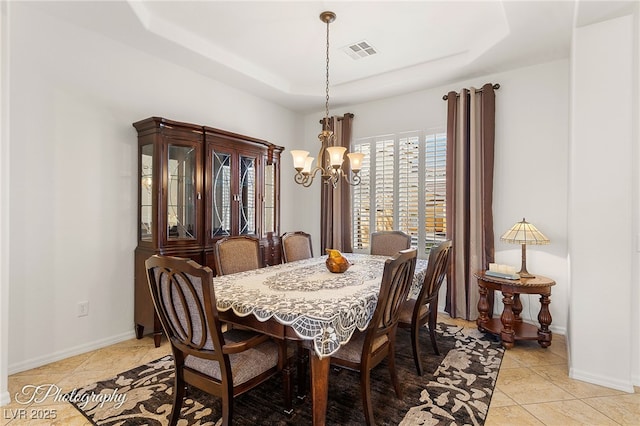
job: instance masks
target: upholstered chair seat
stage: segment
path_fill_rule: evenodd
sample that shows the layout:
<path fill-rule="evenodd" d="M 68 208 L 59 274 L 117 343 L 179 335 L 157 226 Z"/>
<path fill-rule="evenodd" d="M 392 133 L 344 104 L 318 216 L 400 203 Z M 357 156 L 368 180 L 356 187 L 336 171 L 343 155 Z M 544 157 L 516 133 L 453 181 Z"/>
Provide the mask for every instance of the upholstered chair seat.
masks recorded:
<path fill-rule="evenodd" d="M 234 387 L 238 386 L 257 376 L 277 367 L 279 358 L 278 346 L 273 340 L 268 340 L 256 346 L 239 353 L 235 353 L 229 354 L 229 358 Z M 217 361 L 188 355 L 185 359 L 185 367 L 195 370 L 221 381 L 221 375 L 220 366 Z M 239 329 L 231 329 L 223 334 L 227 345 L 248 340 L 257 336 L 258 334 L 250 331 Z"/>
<path fill-rule="evenodd" d="M 401 307 L 399 317 L 399 322 L 406 323 L 411 323 L 414 310 L 417 300 L 414 298 L 408 299 L 406 303 Z M 420 305 L 418 315 L 422 317 L 428 314 L 430 309 L 424 305 Z"/>
<path fill-rule="evenodd" d="M 362 359 L 363 349 L 366 334 L 361 332 L 356 332 L 347 344 L 341 347 L 339 351 L 333 356 L 333 358 L 355 363 L 360 363 Z M 389 341 L 387 335 L 376 336 L 372 346 L 372 351 L 376 351 Z"/>

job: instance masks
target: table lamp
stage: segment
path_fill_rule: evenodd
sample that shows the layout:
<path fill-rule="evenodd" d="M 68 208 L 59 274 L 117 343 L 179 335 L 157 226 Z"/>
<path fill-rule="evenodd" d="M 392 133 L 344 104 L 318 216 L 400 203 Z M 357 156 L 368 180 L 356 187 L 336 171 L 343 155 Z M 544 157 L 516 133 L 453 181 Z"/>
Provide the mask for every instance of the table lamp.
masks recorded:
<path fill-rule="evenodd" d="M 517 222 L 513 227 L 501 236 L 501 240 L 508 243 L 521 244 L 522 248 L 522 258 L 521 269 L 517 274 L 522 278 L 531 278 L 536 277 L 529 273 L 526 268 L 526 244 L 540 245 L 549 244 L 550 240 L 545 236 L 533 225 L 529 223 L 523 218 L 522 222 Z"/>

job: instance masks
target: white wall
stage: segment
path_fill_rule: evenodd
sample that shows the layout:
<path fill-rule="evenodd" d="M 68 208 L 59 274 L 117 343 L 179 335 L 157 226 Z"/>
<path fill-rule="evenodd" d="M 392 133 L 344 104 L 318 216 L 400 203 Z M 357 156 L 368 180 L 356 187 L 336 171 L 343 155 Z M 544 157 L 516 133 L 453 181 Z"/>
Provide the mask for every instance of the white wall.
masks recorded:
<path fill-rule="evenodd" d="M 551 329 L 564 335 L 567 324 L 568 289 L 567 262 L 567 188 L 569 84 L 569 61 L 563 60 L 487 76 L 438 88 L 372 102 L 344 107 L 332 111 L 333 115 L 354 112 L 353 137 L 357 138 L 413 130 L 446 129 L 446 103 L 441 97 L 451 90 L 459 91 L 463 87 L 480 87 L 485 83 L 499 83 L 501 87 L 496 92 L 496 145 L 494 183 L 494 230 L 496 238 L 496 261 L 519 267 L 521 258 L 521 247 L 500 243 L 499 236 L 524 216 L 550 238 L 551 245 L 528 247 L 527 265 L 529 271 L 550 277 L 558 283 L 552 290 L 550 310 L 553 318 Z M 537 322 L 539 303 L 537 296 L 523 295 L 523 318 Z M 322 112 L 305 116 L 305 140 L 313 142 L 320 126 L 318 122 Z M 318 224 L 320 213 L 310 212 Z M 501 301 L 497 301 L 496 312 L 502 312 Z M 315 152 L 318 142 L 307 146 Z M 441 311 L 444 305 L 444 297 L 440 297 Z"/>
<path fill-rule="evenodd" d="M 632 95 L 638 93 L 638 40 L 632 15 L 575 29 L 572 52 L 572 123 L 569 214 L 570 298 L 570 377 L 632 392 L 632 371 L 636 372 L 636 384 L 639 360 L 637 356 L 638 334 L 638 306 L 637 246 L 638 216 L 633 213 L 639 197 L 632 178 L 638 166 L 637 154 L 638 104 Z"/>
<path fill-rule="evenodd" d="M 632 346 L 631 358 L 632 364 L 632 381 L 635 386 L 640 386 L 640 309 L 636 308 L 640 305 L 640 169 L 640 64 L 640 5 L 636 4 L 634 16 L 635 20 L 634 31 L 632 38 L 636 41 L 633 67 L 631 75 L 636 77 L 632 85 L 632 90 L 635 94 L 632 107 L 633 130 L 632 141 L 632 148 L 634 165 L 632 168 L 634 187 L 633 193 L 635 196 L 633 222 L 633 233 L 636 237 L 636 251 L 633 264 L 631 302 L 632 306 L 631 329 L 635 330 L 635 334 L 631 336 Z"/>
<path fill-rule="evenodd" d="M 6 2 L 1 2 L 0 7 L 0 126 L 0 261 L 0 348 L 8 348 L 9 288 L 9 276 L 8 272 L 9 258 L 9 229 L 8 204 L 9 192 L 8 188 L 9 162 L 8 125 L 8 98 L 7 94 L 8 72 L 7 66 L 8 38 L 8 27 L 6 19 Z M 8 384 L 8 353 L 6 349 L 0 349 L 0 406 L 9 403 Z"/>
<path fill-rule="evenodd" d="M 30 368 L 133 336 L 133 253 L 136 243 L 137 189 L 137 134 L 131 123 L 155 115 L 175 120 L 207 125 L 268 140 L 288 148 L 299 139 L 299 117 L 288 110 L 175 65 L 167 63 L 91 32 L 67 24 L 37 12 L 28 2 L 13 2 L 9 6 L 10 135 L 3 139 L 3 154 L 8 146 L 11 152 L 10 197 L 9 286 L 8 345 L 2 345 L 0 359 L 8 357 L 8 374 Z M 285 208 L 293 204 L 288 187 L 295 186 L 283 172 L 282 228 L 296 228 L 297 210 Z M 84 300 L 90 301 L 89 316 L 80 318 L 76 314 L 76 304 Z M 283 167 L 286 171 L 291 166 L 291 160 L 285 157 Z M 3 316 L 2 330 L 8 326 Z M 4 282 L 2 296 L 8 290 Z"/>

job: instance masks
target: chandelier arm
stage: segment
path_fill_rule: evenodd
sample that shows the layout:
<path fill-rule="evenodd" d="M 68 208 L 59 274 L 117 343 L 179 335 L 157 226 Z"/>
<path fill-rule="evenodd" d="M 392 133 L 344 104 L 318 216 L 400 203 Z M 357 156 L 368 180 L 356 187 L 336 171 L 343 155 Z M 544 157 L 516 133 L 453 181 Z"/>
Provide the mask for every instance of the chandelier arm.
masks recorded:
<path fill-rule="evenodd" d="M 306 174 L 301 171 L 297 171 L 294 177 L 294 181 L 298 184 L 300 184 L 305 187 L 309 187 L 313 182 L 318 171 L 322 171 L 324 177 L 324 171 L 321 167 L 316 166 L 310 173 Z"/>
<path fill-rule="evenodd" d="M 313 177 L 308 176 L 310 175 L 305 175 L 301 173 L 294 175 L 294 179 L 297 184 L 299 184 L 304 187 L 309 187 L 313 182 Z"/>
<path fill-rule="evenodd" d="M 313 180 L 318 172 L 318 171 L 322 171 L 324 176 L 324 171 L 321 167 L 317 166 L 311 171 L 308 176 L 310 176 L 311 180 Z"/>
<path fill-rule="evenodd" d="M 298 184 L 305 186 L 305 183 L 309 180 L 307 175 L 306 177 L 302 172 L 297 171 L 295 175 L 294 173 L 294 181 Z"/>
<path fill-rule="evenodd" d="M 352 172 L 352 176 L 351 180 L 346 173 L 342 173 L 342 175 L 345 180 L 348 184 L 352 186 L 356 186 L 360 184 L 361 182 L 361 178 L 360 174 L 356 172 Z"/>

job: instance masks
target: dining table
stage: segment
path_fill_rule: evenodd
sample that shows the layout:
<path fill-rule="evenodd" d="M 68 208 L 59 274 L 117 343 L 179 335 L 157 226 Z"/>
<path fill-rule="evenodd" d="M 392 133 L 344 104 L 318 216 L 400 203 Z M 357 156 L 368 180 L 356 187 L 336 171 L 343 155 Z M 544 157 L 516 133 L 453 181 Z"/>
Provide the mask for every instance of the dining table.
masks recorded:
<path fill-rule="evenodd" d="M 346 344 L 357 330 L 364 331 L 367 327 L 376 307 L 385 261 L 390 257 L 351 253 L 343 253 L 351 265 L 344 273 L 331 273 L 326 266 L 326 255 L 213 278 L 217 309 L 221 320 L 255 330 L 280 339 L 301 341 L 310 349 L 311 391 L 313 425 L 324 425 L 326 417 L 330 358 L 342 345 Z M 417 259 L 412 286 L 409 297 L 415 297 L 420 291 L 427 268 L 427 259 Z"/>

